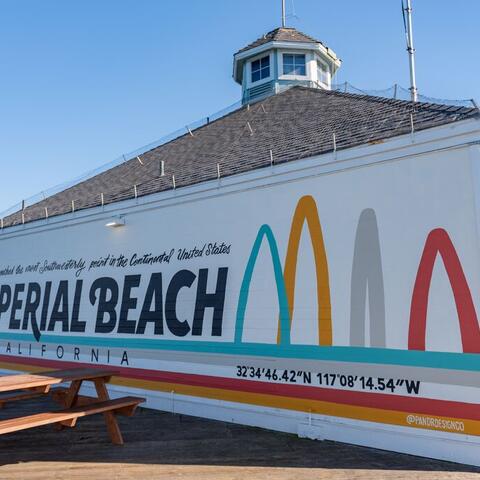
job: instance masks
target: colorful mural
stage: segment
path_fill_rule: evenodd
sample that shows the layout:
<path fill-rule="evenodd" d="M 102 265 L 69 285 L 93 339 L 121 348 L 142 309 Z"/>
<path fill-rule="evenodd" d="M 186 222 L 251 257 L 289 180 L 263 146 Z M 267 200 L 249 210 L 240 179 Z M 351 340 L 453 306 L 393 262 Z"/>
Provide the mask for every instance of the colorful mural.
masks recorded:
<path fill-rule="evenodd" d="M 379 424 L 455 434 L 480 435 L 480 417 L 477 406 L 480 342 L 475 293 L 479 282 L 472 264 L 477 254 L 465 237 L 472 234 L 464 219 L 449 215 L 444 224 L 440 206 L 429 207 L 424 186 L 409 190 L 408 203 L 416 214 L 404 214 L 404 208 L 388 201 L 399 184 L 399 172 L 392 166 L 377 174 L 382 176 L 373 189 L 359 171 L 347 181 L 350 188 L 339 189 L 337 181 L 309 179 L 290 185 L 224 197 L 220 206 L 214 198 L 134 213 L 124 229 L 106 230 L 102 221 L 65 227 L 60 238 L 50 231 L 0 241 L 0 367 L 7 369 L 45 369 L 83 364 L 114 367 L 119 373 L 114 382 L 120 389 L 145 389 L 150 402 L 173 395 L 233 409 L 237 403 L 264 411 L 300 412 L 317 417 Z M 461 199 L 454 193 L 439 200 L 441 207 L 459 211 Z M 445 162 L 446 178 L 459 171 Z M 457 317 L 452 319 L 450 303 L 454 304 Z M 405 169 L 405 182 L 410 181 L 410 171 Z M 89 241 L 96 227 L 96 242 Z M 177 223 L 188 215 L 189 222 Z"/>

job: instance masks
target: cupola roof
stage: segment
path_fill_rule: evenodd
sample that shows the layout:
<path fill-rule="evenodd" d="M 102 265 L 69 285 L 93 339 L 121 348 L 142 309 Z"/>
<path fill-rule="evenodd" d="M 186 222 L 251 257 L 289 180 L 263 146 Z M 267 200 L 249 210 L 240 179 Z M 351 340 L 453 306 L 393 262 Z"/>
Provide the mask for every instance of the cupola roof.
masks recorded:
<path fill-rule="evenodd" d="M 265 34 L 253 42 L 236 52 L 238 54 L 268 43 L 272 41 L 287 42 L 316 43 L 326 46 L 322 42 L 291 27 L 279 27 Z"/>

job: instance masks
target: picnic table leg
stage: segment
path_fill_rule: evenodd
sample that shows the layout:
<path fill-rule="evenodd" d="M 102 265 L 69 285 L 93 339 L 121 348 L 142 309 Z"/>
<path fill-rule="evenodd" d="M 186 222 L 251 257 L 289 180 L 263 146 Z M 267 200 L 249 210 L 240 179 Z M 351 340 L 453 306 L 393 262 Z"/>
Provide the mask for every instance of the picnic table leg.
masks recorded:
<path fill-rule="evenodd" d="M 112 443 L 119 445 L 123 445 L 123 438 L 116 418 L 114 412 L 104 412 L 104 416 L 108 432 Z M 105 383 L 105 379 L 97 379 L 94 381 L 98 399 L 101 401 L 108 401 L 110 398 Z"/>
<path fill-rule="evenodd" d="M 66 408 L 70 408 L 76 405 L 78 398 L 78 394 L 82 384 L 82 380 L 76 380 L 72 381 L 70 386 L 66 394 L 64 402 Z"/>
<path fill-rule="evenodd" d="M 78 398 L 78 394 L 82 384 L 82 380 L 73 380 L 71 384 L 66 393 L 64 400 L 64 404 L 65 408 L 70 408 L 74 406 L 77 402 Z M 55 425 L 56 430 L 61 430 L 67 425 L 63 425 L 59 423 Z M 76 419 L 75 419 L 68 423 L 68 427 L 74 427 L 76 423 Z"/>

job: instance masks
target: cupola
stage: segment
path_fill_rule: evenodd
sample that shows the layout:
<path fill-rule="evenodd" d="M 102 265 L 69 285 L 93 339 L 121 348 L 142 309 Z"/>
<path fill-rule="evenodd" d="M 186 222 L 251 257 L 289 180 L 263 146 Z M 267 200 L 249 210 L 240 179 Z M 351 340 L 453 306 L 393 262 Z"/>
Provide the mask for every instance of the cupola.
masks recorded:
<path fill-rule="evenodd" d="M 293 28 L 287 27 L 280 27 L 266 34 L 234 54 L 234 69 L 233 74 L 234 80 L 242 86 L 242 103 L 249 103 L 279 92 L 293 85 L 301 85 L 315 88 L 330 89 L 334 75 L 341 65 L 341 61 L 332 50 L 319 41 Z"/>

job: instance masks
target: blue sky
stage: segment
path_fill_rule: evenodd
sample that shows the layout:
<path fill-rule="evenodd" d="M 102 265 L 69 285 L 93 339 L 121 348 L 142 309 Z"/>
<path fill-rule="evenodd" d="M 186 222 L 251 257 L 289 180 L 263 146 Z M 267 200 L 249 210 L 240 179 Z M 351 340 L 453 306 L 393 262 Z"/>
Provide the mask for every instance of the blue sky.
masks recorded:
<path fill-rule="evenodd" d="M 27 197 L 81 174 L 239 100 L 241 88 L 232 81 L 232 56 L 235 51 L 279 25 L 281 0 L 0 0 L 0 212 Z M 359 88 L 382 89 L 398 83 L 408 88 L 408 68 L 400 0 L 294 0 L 296 18 L 292 16 L 292 0 L 287 0 L 288 24 L 323 41 L 344 60 L 336 82 L 348 81 Z M 419 93 L 438 98 L 480 98 L 480 57 L 479 0 L 413 0 Z"/>

